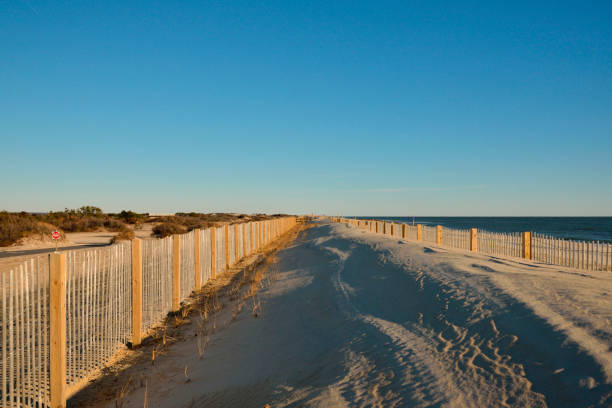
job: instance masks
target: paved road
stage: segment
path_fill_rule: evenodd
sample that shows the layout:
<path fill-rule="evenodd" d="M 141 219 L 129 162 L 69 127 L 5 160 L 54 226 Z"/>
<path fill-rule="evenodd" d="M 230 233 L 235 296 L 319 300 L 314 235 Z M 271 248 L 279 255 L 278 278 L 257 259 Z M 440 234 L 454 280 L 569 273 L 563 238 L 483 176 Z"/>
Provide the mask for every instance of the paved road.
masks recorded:
<path fill-rule="evenodd" d="M 0 258 L 6 258 L 24 256 L 28 256 L 53 252 L 56 251 L 54 247 L 50 248 L 43 248 L 26 250 L 8 251 L 4 251 L 0 252 Z M 107 243 L 100 243 L 96 244 L 85 244 L 68 246 L 58 247 L 59 252 L 63 251 L 75 249 L 81 249 L 93 247 L 98 247 L 111 245 Z"/>

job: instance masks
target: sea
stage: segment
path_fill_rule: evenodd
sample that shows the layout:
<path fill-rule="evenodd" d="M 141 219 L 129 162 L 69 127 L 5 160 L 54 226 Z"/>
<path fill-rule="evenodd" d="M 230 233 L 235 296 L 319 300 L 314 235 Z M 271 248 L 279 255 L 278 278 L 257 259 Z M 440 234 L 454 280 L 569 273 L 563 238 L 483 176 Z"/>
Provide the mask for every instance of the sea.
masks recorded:
<path fill-rule="evenodd" d="M 447 217 L 415 216 L 414 220 L 415 224 L 432 225 L 441 225 L 445 227 L 459 229 L 475 228 L 495 232 L 515 232 L 530 231 L 565 239 L 606 242 L 612 243 L 612 217 L 479 217 Z M 382 217 L 358 216 L 346 218 L 373 219 L 412 224 L 414 217 Z"/>

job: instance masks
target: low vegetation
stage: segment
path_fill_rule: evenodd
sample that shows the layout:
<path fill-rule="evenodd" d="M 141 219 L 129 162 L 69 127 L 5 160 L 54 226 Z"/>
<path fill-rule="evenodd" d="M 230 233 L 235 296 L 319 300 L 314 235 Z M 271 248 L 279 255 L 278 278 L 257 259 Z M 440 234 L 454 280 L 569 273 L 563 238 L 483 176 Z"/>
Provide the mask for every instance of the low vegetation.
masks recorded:
<path fill-rule="evenodd" d="M 0 214 L 0 246 L 6 246 L 10 245 L 24 237 L 37 234 L 50 234 L 53 229 L 53 226 L 36 218 L 36 217 L 24 212 L 20 213 L 9 213 L 3 210 Z"/>
<path fill-rule="evenodd" d="M 62 211 L 43 213 L 14 212 L 0 211 L 0 246 L 8 246 L 14 244 L 27 237 L 48 237 L 53 230 L 57 229 L 64 233 L 106 231 L 117 233 L 113 241 L 134 239 L 134 230 L 139 228 L 145 223 L 153 224 L 152 232 L 154 237 L 165 237 L 172 234 L 188 232 L 196 228 L 204 228 L 229 222 L 254 221 L 279 217 L 281 214 L 271 216 L 262 214 L 251 215 L 222 213 L 215 213 L 207 214 L 191 212 L 165 216 L 150 216 L 146 213 L 139 213 L 129 210 L 124 210 L 119 213 L 104 213 L 100 208 L 93 206 L 84 206 L 77 209 L 66 209 Z"/>
<path fill-rule="evenodd" d="M 162 238 L 169 236 L 173 234 L 178 234 L 187 232 L 187 228 L 182 225 L 176 224 L 178 223 L 170 222 L 166 221 L 154 227 L 152 232 L 155 237 Z"/>
<path fill-rule="evenodd" d="M 78 209 L 66 209 L 62 212 L 34 213 L 21 212 L 17 213 L 11 213 L 4 211 L 0 212 L 0 246 L 7 246 L 15 243 L 24 238 L 38 235 L 48 236 L 53 230 L 57 229 L 64 233 L 69 232 L 109 231 L 118 233 L 118 239 L 130 239 L 133 235 L 133 229 L 129 227 L 128 222 L 146 219 L 149 214 L 137 214 L 130 211 L 124 211 L 119 214 L 105 214 L 100 208 L 92 206 L 84 206 Z"/>

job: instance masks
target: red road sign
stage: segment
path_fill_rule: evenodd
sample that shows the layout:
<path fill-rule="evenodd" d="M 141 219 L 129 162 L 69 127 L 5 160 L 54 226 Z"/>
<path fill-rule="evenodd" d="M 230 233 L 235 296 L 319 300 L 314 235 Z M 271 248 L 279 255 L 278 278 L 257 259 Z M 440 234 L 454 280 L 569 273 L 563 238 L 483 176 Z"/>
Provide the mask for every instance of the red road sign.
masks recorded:
<path fill-rule="evenodd" d="M 58 231 L 53 231 L 52 234 L 52 238 L 55 240 L 59 240 L 61 236 L 60 232 Z"/>

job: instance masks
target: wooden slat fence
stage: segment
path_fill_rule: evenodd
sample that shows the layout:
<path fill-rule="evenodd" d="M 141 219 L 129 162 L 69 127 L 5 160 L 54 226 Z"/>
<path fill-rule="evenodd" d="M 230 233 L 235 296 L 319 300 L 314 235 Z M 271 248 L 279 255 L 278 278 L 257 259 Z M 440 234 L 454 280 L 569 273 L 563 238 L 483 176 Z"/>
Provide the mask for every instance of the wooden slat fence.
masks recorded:
<path fill-rule="evenodd" d="M 226 272 L 226 264 L 232 265 L 241 259 L 259 250 L 296 224 L 295 216 L 252 222 L 215 228 L 215 255 L 213 259 L 212 228 L 194 231 L 161 239 L 141 240 L 141 318 L 134 317 L 132 290 L 135 274 L 132 263 L 132 246 L 130 242 L 124 242 L 97 249 L 64 251 L 66 269 L 62 272 L 65 277 L 65 356 L 56 356 L 50 353 L 51 338 L 50 313 L 50 269 L 49 256 L 35 257 L 8 271 L 0 273 L 0 407 L 34 407 L 65 406 L 64 396 L 72 395 L 84 386 L 93 373 L 102 368 L 134 338 L 132 319 L 138 319 L 143 335 L 163 321 L 173 306 L 173 275 L 175 262 L 180 261 L 178 281 L 181 301 L 185 300 L 196 288 L 196 267 L 198 266 L 202 285 L 211 280 L 214 264 L 218 275 Z M 66 375 L 60 398 L 53 391 L 52 382 Z M 66 370 L 63 375 L 52 372 L 54 358 L 61 360 Z M 174 240 L 180 241 L 179 253 L 180 260 L 174 258 Z M 199 244 L 196 248 L 195 234 L 199 234 Z M 196 251 L 201 262 L 196 266 Z"/>
<path fill-rule="evenodd" d="M 498 256 L 521 257 L 522 243 L 521 233 L 499 233 L 480 230 L 478 233 L 478 252 L 480 252 L 491 255 Z"/>
<path fill-rule="evenodd" d="M 612 271 L 612 244 L 608 243 L 569 240 L 561 239 L 541 234 L 533 234 L 533 259 L 542 262 L 588 270 L 593 270 Z"/>
<path fill-rule="evenodd" d="M 0 364 L 1 392 L 0 407 L 44 406 L 49 404 L 50 377 L 49 372 L 49 286 L 48 263 L 46 257 L 36 257 L 1 275 L 0 280 L 2 286 L 0 318 L 1 337 Z"/>
<path fill-rule="evenodd" d="M 441 244 L 448 247 L 481 252 L 489 255 L 524 258 L 550 264 L 570 267 L 578 269 L 602 271 L 612 271 L 612 244 L 603 242 L 569 240 L 536 233 L 526 232 L 502 233 L 474 230 L 473 237 L 468 229 L 455 229 L 437 226 L 400 224 L 394 224 L 394 236 L 398 236 L 395 231 L 406 230 L 406 239 L 415 241 L 421 240 L 427 242 L 438 243 L 438 228 L 441 232 Z M 359 227 L 368 231 L 375 232 L 378 224 L 378 233 L 383 233 L 383 225 L 392 225 L 386 221 L 349 219 L 338 217 L 331 217 L 332 221 L 343 223 L 352 227 Z M 418 232 L 421 228 L 421 236 L 419 240 Z"/>

